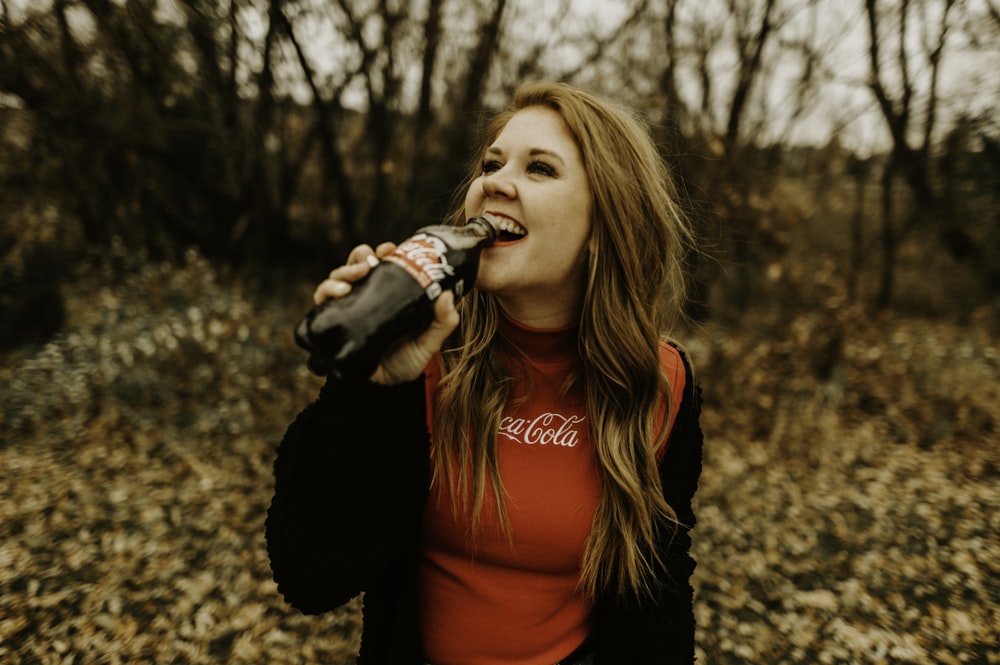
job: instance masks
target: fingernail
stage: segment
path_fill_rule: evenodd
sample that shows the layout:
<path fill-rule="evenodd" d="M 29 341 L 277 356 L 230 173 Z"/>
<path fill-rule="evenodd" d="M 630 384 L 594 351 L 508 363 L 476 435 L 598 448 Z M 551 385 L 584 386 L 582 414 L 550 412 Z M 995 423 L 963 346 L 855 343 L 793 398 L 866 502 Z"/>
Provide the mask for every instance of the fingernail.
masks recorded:
<path fill-rule="evenodd" d="M 366 258 L 367 263 L 373 268 L 377 266 L 379 262 L 375 255 L 368 255 Z"/>

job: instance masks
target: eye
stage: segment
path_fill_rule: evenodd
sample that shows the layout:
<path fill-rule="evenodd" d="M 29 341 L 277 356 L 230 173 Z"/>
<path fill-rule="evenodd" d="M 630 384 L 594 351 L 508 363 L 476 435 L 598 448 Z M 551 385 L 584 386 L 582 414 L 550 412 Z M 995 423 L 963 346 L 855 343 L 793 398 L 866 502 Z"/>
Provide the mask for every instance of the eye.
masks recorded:
<path fill-rule="evenodd" d="M 554 177 L 556 174 L 556 170 L 546 162 L 536 160 L 529 163 L 527 168 L 528 172 L 549 177 Z"/>
<path fill-rule="evenodd" d="M 488 173 L 492 173 L 499 170 L 502 166 L 499 161 L 495 160 L 488 159 L 483 161 L 482 168 L 482 173 L 486 174 Z"/>

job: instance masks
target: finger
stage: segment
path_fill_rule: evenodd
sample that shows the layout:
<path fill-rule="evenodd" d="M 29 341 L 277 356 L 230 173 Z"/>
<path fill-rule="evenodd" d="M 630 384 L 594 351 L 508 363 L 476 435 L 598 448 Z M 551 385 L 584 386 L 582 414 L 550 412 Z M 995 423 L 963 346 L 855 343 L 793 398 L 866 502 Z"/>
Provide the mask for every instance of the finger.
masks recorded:
<path fill-rule="evenodd" d="M 396 250 L 397 245 L 392 242 L 385 242 L 378 245 L 375 250 L 375 254 L 379 259 L 383 259 L 389 254 Z"/>
<path fill-rule="evenodd" d="M 421 344 L 427 349 L 437 353 L 447 338 L 459 324 L 460 318 L 455 305 L 454 294 L 450 291 L 446 291 L 440 295 L 435 303 L 435 318 L 425 333 L 420 337 Z"/>
<path fill-rule="evenodd" d="M 374 256 L 375 252 L 370 245 L 362 244 L 353 248 L 348 257 L 347 264 L 354 264 L 367 262 L 369 256 Z"/>
<path fill-rule="evenodd" d="M 328 300 L 344 297 L 351 291 L 351 283 L 341 280 L 327 279 L 320 283 L 315 290 L 313 296 L 314 303 L 318 305 Z"/>
<path fill-rule="evenodd" d="M 313 296 L 314 303 L 318 305 L 328 300 L 346 296 L 352 289 L 352 283 L 359 281 L 371 270 L 369 262 L 363 262 L 341 266 L 331 271 L 329 277 L 316 286 Z"/>
<path fill-rule="evenodd" d="M 460 317 L 454 305 L 454 295 L 449 291 L 440 295 L 435 303 L 435 318 L 428 329 L 415 340 L 405 343 L 384 359 L 370 379 L 374 383 L 391 384 L 412 380 L 421 374 L 435 353 L 439 351 L 447 338 L 459 323 Z"/>
<path fill-rule="evenodd" d="M 334 269 L 329 273 L 328 278 L 319 284 L 315 290 L 313 296 L 314 303 L 318 305 L 328 300 L 343 297 L 350 292 L 352 283 L 358 281 L 367 275 L 379 262 L 374 250 L 368 245 L 364 244 L 355 247 L 349 254 L 347 263 Z"/>
<path fill-rule="evenodd" d="M 327 279 L 337 281 L 341 281 L 354 282 L 361 278 L 369 272 L 370 268 L 377 264 L 377 260 L 373 254 L 369 254 L 359 262 L 345 264 L 336 268 L 329 273 Z"/>

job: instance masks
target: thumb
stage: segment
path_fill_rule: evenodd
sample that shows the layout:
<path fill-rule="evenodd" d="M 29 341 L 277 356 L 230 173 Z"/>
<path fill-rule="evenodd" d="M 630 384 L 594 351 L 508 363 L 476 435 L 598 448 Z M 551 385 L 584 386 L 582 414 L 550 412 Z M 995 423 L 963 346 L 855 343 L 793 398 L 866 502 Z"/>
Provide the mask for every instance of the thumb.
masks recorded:
<path fill-rule="evenodd" d="M 459 324 L 460 318 L 455 305 L 455 298 L 452 291 L 446 291 L 439 296 L 434 306 L 435 319 L 421 337 L 422 346 L 437 351 L 444 343 L 447 338 Z"/>
<path fill-rule="evenodd" d="M 402 344 L 386 357 L 370 378 L 374 383 L 390 384 L 413 380 L 422 373 L 430 360 L 440 349 L 449 335 L 458 325 L 460 318 L 455 306 L 453 294 L 449 291 L 439 295 L 434 307 L 435 318 L 427 330 L 414 340 Z"/>

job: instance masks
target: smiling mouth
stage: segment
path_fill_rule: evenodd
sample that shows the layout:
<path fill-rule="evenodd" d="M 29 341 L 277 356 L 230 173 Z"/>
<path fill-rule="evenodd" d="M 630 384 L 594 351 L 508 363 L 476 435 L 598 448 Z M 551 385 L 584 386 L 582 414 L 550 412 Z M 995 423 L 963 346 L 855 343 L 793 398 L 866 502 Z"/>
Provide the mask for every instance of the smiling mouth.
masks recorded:
<path fill-rule="evenodd" d="M 527 234 L 527 230 L 513 219 L 490 212 L 490 216 L 496 221 L 496 225 L 499 230 L 495 244 L 508 244 L 523 239 Z"/>

